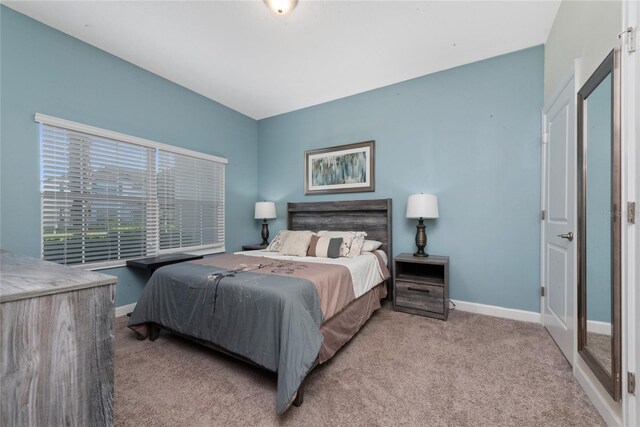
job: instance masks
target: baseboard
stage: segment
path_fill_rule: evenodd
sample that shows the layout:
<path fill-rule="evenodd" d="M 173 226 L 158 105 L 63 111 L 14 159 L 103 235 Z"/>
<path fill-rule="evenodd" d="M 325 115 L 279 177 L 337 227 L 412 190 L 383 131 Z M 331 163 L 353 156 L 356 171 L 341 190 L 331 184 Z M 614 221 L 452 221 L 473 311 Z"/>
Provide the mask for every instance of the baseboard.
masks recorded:
<path fill-rule="evenodd" d="M 609 405 L 603 400 L 610 399 L 606 391 L 597 389 L 603 386 L 594 383 L 595 379 L 591 378 L 593 374 L 585 372 L 580 363 L 580 362 L 574 364 L 574 375 L 578 382 L 593 405 L 609 427 L 617 427 L 622 425 L 621 416 Z"/>
<path fill-rule="evenodd" d="M 457 300 L 451 300 L 455 304 L 457 310 L 479 314 L 503 318 L 528 322 L 533 323 L 541 323 L 540 313 L 502 307 L 469 302 Z M 136 303 L 126 305 L 117 307 L 115 315 L 117 317 L 123 316 L 134 310 Z"/>
<path fill-rule="evenodd" d="M 593 321 L 587 320 L 587 331 L 602 335 L 611 336 L 612 331 L 612 327 L 611 323 L 598 321 Z"/>
<path fill-rule="evenodd" d="M 120 317 L 125 315 L 133 311 L 136 305 L 136 303 L 132 303 L 127 305 L 116 307 L 115 312 L 115 317 Z"/>
<path fill-rule="evenodd" d="M 456 305 L 455 309 L 462 311 L 485 315 L 534 323 L 541 323 L 541 318 L 540 313 L 489 305 L 457 300 L 451 300 Z"/>

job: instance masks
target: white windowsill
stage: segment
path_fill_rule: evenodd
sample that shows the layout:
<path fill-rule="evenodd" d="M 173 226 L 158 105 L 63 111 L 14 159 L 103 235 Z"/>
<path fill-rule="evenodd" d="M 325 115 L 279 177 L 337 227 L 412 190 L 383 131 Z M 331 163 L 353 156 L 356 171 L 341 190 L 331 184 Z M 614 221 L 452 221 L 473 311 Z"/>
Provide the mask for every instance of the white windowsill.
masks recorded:
<path fill-rule="evenodd" d="M 97 263 L 74 265 L 70 267 L 75 268 L 93 271 L 107 269 L 126 267 L 126 262 L 129 260 L 119 260 L 117 261 Z M 166 252 L 158 255 L 164 255 L 172 253 L 183 253 L 191 255 L 201 255 L 203 256 L 216 254 L 225 252 L 225 247 L 220 247 L 212 248 L 190 251 L 181 251 L 177 250 L 173 252 Z M 134 259 L 141 259 L 139 258 L 131 258 Z"/>

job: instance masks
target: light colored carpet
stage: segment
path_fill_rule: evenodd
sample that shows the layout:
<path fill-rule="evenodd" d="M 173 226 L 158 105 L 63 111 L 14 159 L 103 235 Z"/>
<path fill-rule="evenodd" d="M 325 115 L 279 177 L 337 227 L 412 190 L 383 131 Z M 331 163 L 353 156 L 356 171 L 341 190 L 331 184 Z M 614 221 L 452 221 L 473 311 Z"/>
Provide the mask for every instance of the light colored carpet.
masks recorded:
<path fill-rule="evenodd" d="M 447 322 L 395 312 L 386 307 L 374 314 L 358 335 L 331 360 L 311 373 L 306 386 L 304 404 L 298 408 L 293 407 L 279 418 L 275 413 L 276 379 L 273 375 L 175 336 L 164 334 L 155 342 L 137 341 L 126 327 L 126 317 L 116 319 L 115 419 L 119 426 L 303 425 L 316 426 L 366 425 L 495 426 L 603 426 L 604 422 L 573 377 L 570 367 L 544 328 L 539 325 L 453 311 Z"/>

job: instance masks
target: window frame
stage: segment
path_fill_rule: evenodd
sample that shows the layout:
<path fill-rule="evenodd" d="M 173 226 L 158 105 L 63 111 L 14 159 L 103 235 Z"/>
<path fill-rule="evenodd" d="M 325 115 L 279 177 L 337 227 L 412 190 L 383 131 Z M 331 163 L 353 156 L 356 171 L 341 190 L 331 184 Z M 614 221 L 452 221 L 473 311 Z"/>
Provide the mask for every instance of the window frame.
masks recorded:
<path fill-rule="evenodd" d="M 224 168 L 223 176 L 224 184 L 222 188 L 226 187 L 226 167 L 229 159 L 154 141 L 104 129 L 38 113 L 35 113 L 35 121 L 41 125 L 47 125 L 92 135 L 141 146 L 158 150 L 162 150 L 180 155 L 188 156 L 222 164 Z M 160 250 L 159 245 L 159 234 L 156 249 L 156 254 L 152 256 L 179 252 L 200 255 L 206 255 L 225 252 L 226 236 L 222 243 L 200 246 L 193 249 L 175 248 Z M 90 270 L 97 270 L 122 267 L 126 266 L 126 261 L 138 257 L 111 261 L 102 261 L 79 264 L 70 264 L 69 267 Z M 44 199 L 40 188 L 40 256 L 43 257 L 44 251 L 44 236 L 43 219 Z M 226 229 L 226 212 L 223 211 L 223 222 Z M 225 189 L 223 199 L 226 211 L 226 189 Z M 42 158 L 39 158 L 40 165 L 42 169 Z"/>

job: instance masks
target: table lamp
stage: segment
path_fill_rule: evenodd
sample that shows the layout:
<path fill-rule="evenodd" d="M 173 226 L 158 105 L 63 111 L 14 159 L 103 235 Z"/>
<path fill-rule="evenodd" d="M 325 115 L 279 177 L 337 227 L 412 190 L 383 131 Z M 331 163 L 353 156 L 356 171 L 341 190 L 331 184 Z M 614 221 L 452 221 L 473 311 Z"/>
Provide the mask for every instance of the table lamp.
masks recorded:
<path fill-rule="evenodd" d="M 419 219 L 415 241 L 418 251 L 412 255 L 419 257 L 428 257 L 428 254 L 424 252 L 427 242 L 427 238 L 425 230 L 424 219 L 437 218 L 439 217 L 437 198 L 436 195 L 419 193 L 410 195 L 407 202 L 406 217 L 408 218 Z"/>
<path fill-rule="evenodd" d="M 263 220 L 261 233 L 262 241 L 261 245 L 265 246 L 268 245 L 268 241 L 269 233 L 267 219 L 275 219 L 276 217 L 275 202 L 262 201 L 264 202 L 256 202 L 255 205 L 254 218 Z"/>

